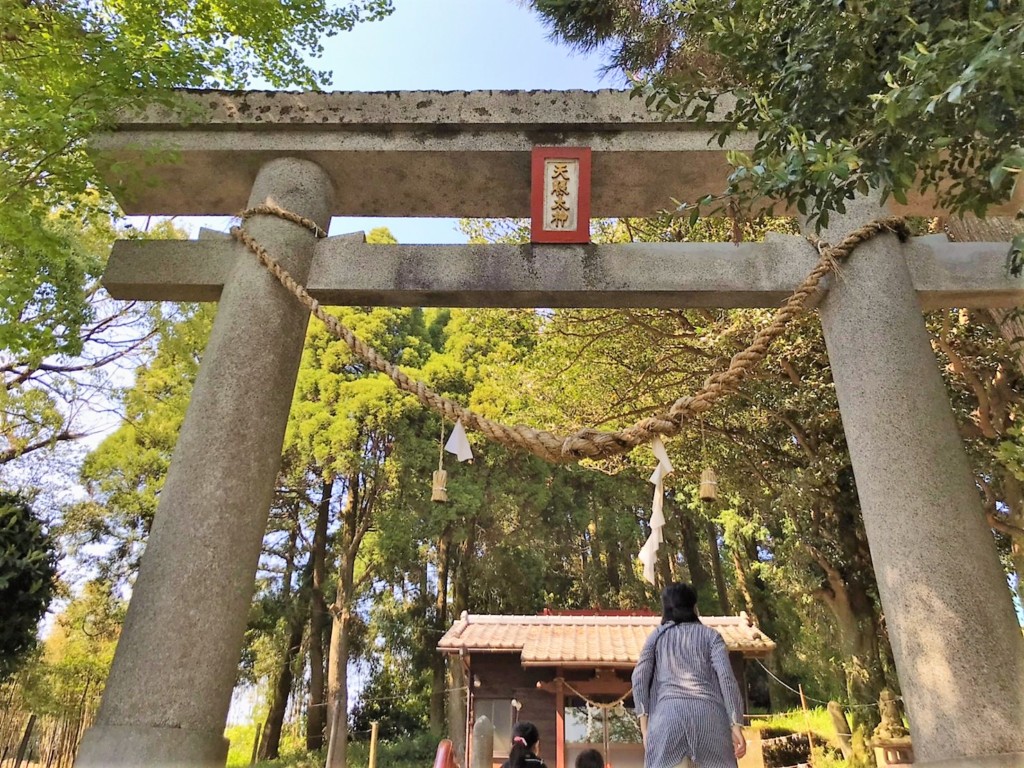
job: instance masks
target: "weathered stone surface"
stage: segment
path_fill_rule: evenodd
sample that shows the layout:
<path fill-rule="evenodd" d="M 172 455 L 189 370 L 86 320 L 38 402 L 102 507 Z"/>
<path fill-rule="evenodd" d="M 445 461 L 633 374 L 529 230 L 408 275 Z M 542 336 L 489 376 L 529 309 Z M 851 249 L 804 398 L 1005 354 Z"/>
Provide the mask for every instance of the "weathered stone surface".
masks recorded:
<path fill-rule="evenodd" d="M 529 216 L 530 152 L 534 146 L 590 146 L 593 151 L 592 216 L 645 216 L 673 206 L 672 198 L 687 199 L 723 189 L 728 171 L 725 150 L 752 148 L 755 137 L 737 133 L 720 149 L 708 130 L 683 121 L 663 121 L 624 91 L 597 91 L 414 91 L 370 93 L 189 92 L 179 113 L 158 109 L 124 118 L 113 133 L 93 137 L 90 150 L 107 181 L 120 190 L 118 196 L 126 213 L 192 215 L 235 214 L 242 208 L 259 167 L 276 156 L 306 157 L 328 171 L 339 191 L 332 212 L 336 215 L 489 217 Z M 906 211 L 925 215 L 934 209 L 927 200 L 912 198 Z"/>
<path fill-rule="evenodd" d="M 1015 307 L 1024 303 L 1024 279 L 1010 276 L 1006 267 L 1006 258 L 1010 244 L 977 242 L 953 243 L 944 234 L 913 238 L 901 250 L 906 256 L 913 284 L 922 307 L 925 311 L 947 307 L 984 308 Z"/>
<path fill-rule="evenodd" d="M 486 716 L 480 716 L 474 725 L 472 736 L 472 754 L 473 768 L 489 768 L 493 765 L 494 743 L 494 726 Z"/>
<path fill-rule="evenodd" d="M 821 304 L 821 318 L 884 612 L 910 724 L 916 758 L 923 766 L 1018 766 L 1024 740 L 1024 644 L 969 463 L 958 432 L 907 266 L 894 235 L 886 235 L 863 244 Z M 882 213 L 873 203 L 852 204 L 849 218 L 834 223 L 830 239 L 836 242 L 849 229 Z"/>
<path fill-rule="evenodd" d="M 86 731 L 80 744 L 75 766 L 93 766 L 107 768 L 141 768 L 146 765 L 161 768 L 222 768 L 225 764 L 230 743 L 223 736 L 223 727 L 210 731 L 186 730 L 181 728 L 102 725 L 97 724 Z"/>
<path fill-rule="evenodd" d="M 187 301 L 198 302 L 217 301 L 239 258 L 244 258 L 245 250 L 229 239 L 212 241 L 202 240 L 135 241 L 125 240 L 116 241 L 102 279 L 105 288 L 114 298 L 149 301 Z M 135 243 L 148 242 L 152 247 L 137 248 Z"/>
<path fill-rule="evenodd" d="M 583 246 L 477 245 L 430 246 L 365 244 L 359 234 L 318 241 L 307 287 L 313 297 L 327 305 L 353 305 L 508 307 L 778 307 L 813 266 L 818 256 L 802 237 L 774 235 L 765 244 L 645 243 Z M 216 301 L 225 278 L 237 258 L 254 258 L 233 242 L 123 241 L 116 243 L 103 282 L 115 298 L 153 300 Z M 915 288 L 924 308 L 1015 306 L 1024 302 L 1024 280 L 1008 277 L 1005 268 L 1006 244 L 972 243 L 952 244 L 942 235 L 914 239 L 902 249 L 909 263 Z"/>
<path fill-rule="evenodd" d="M 79 768 L 222 767 L 228 749 L 222 734 L 233 688 L 261 544 L 281 455 L 281 447 L 309 314 L 253 259 L 236 259 L 222 291 L 220 306 L 160 500 L 97 719 L 82 745 L 76 764 Z M 258 176 L 249 203 L 261 203 L 268 197 L 325 225 L 330 207 L 331 187 L 328 177 L 309 161 L 282 159 L 269 163 Z M 303 228 L 273 217 L 252 218 L 248 226 L 301 281 L 307 279 L 315 236 Z"/>
<path fill-rule="evenodd" d="M 538 125 L 558 128 L 575 125 L 618 126 L 640 123 L 663 124 L 661 116 L 646 109 L 642 99 L 630 98 L 627 91 L 608 89 L 594 90 L 487 90 L 470 91 L 295 92 L 200 90 L 181 91 L 189 98 L 190 122 L 222 126 L 247 126 L 264 127 L 288 124 L 314 129 L 320 126 L 416 126 L 489 127 L 501 125 Z M 126 121 L 157 127 L 180 128 L 183 112 L 155 106 L 138 115 L 126 117 Z M 733 102 L 723 99 L 720 103 L 724 106 Z"/>

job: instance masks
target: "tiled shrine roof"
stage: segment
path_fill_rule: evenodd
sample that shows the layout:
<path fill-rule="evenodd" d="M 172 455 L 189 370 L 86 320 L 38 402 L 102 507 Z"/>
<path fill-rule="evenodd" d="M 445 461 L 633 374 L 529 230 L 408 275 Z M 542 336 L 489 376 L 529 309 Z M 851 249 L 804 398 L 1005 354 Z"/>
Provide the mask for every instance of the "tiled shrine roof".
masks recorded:
<path fill-rule="evenodd" d="M 646 637 L 660 624 L 660 616 L 558 615 L 527 616 L 517 615 L 481 615 L 464 613 L 439 641 L 438 650 L 449 653 L 487 653 L 520 652 L 524 666 L 630 666 L 635 664 Z M 739 616 L 703 616 L 700 621 L 721 633 L 730 651 L 753 657 L 765 656 L 775 649 L 775 643 L 760 630 L 744 613 Z"/>

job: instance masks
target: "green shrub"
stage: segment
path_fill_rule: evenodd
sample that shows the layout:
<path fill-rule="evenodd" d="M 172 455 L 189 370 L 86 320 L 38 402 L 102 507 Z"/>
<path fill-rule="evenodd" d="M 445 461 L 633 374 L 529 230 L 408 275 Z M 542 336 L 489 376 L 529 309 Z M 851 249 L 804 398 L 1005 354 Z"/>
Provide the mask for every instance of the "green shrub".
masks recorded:
<path fill-rule="evenodd" d="M 760 718 L 753 719 L 749 724 L 750 728 L 761 733 L 763 738 L 767 738 L 798 733 L 806 733 L 809 727 L 815 738 L 831 742 L 834 734 L 834 727 L 826 708 L 809 709 L 806 714 L 800 709 L 782 713 L 776 713 Z"/>
<path fill-rule="evenodd" d="M 428 731 L 405 738 L 393 741 L 380 741 L 378 745 L 377 768 L 422 768 L 433 764 L 438 742 Z M 349 768 L 367 768 L 369 761 L 369 742 L 360 740 L 351 744 L 349 748 Z"/>
<path fill-rule="evenodd" d="M 0 682 L 14 672 L 36 646 L 38 624 L 46 612 L 52 599 L 57 576 L 55 544 L 29 505 L 20 496 L 0 491 Z"/>
<path fill-rule="evenodd" d="M 762 746 L 766 768 L 773 768 L 798 764 L 806 762 L 811 754 L 806 731 L 811 730 L 814 742 L 822 754 L 828 753 L 832 757 L 832 747 L 834 743 L 834 727 L 826 709 L 818 708 L 805 711 L 799 710 L 774 714 L 761 718 L 757 718 L 751 721 L 750 728 L 758 733 L 765 742 Z M 850 768 L 843 762 L 834 765 Z M 814 761 L 815 768 L 820 764 Z M 829 768 L 833 768 L 832 764 L 827 764 Z"/>

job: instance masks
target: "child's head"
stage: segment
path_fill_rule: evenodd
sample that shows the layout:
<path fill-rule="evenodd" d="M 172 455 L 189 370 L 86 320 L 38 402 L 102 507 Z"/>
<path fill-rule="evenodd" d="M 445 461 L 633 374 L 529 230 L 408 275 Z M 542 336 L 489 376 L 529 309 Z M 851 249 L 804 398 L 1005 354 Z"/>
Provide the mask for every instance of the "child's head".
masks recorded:
<path fill-rule="evenodd" d="M 589 749 L 580 753 L 577 757 L 575 763 L 575 768 L 604 768 L 604 760 L 601 752 L 595 749 Z"/>
<path fill-rule="evenodd" d="M 512 733 L 512 741 L 509 754 L 509 768 L 524 768 L 526 756 L 535 752 L 539 741 L 539 732 L 537 728 L 532 722 L 520 721 L 513 726 Z"/>

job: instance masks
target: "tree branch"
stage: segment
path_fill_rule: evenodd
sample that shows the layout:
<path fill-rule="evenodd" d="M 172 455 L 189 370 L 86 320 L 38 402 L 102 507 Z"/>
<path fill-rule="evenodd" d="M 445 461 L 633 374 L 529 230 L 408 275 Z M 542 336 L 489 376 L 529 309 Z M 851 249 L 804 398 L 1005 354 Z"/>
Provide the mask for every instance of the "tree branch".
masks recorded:
<path fill-rule="evenodd" d="M 10 447 L 0 452 L 0 466 L 8 463 L 27 454 L 44 448 L 51 447 L 56 443 L 78 440 L 89 435 L 87 432 L 72 432 L 64 430 L 48 438 L 31 443 L 19 448 Z"/>

